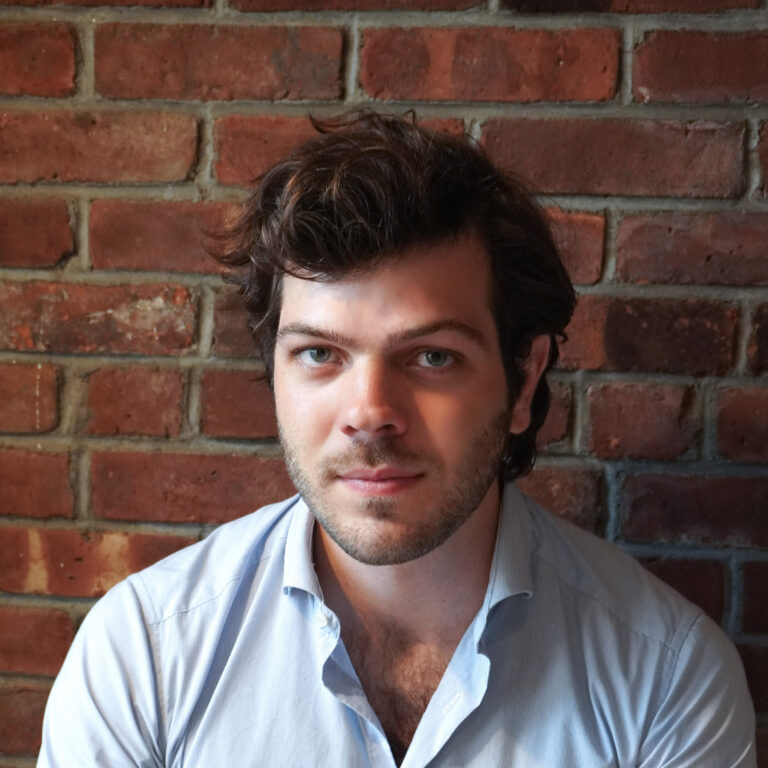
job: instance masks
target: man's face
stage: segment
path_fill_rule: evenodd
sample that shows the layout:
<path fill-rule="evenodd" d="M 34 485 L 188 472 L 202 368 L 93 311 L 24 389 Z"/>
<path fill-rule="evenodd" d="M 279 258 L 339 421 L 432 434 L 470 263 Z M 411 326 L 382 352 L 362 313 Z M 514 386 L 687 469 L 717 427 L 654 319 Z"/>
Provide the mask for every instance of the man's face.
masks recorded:
<path fill-rule="evenodd" d="M 282 443 L 291 479 L 331 539 L 356 560 L 371 564 L 396 564 L 418 558 L 445 542 L 483 501 L 487 503 L 510 427 L 506 384 L 493 317 L 489 308 L 490 270 L 483 246 L 472 236 L 424 246 L 387 261 L 373 273 L 332 282 L 318 282 L 286 276 L 282 288 L 282 304 L 274 362 L 274 390 Z"/>

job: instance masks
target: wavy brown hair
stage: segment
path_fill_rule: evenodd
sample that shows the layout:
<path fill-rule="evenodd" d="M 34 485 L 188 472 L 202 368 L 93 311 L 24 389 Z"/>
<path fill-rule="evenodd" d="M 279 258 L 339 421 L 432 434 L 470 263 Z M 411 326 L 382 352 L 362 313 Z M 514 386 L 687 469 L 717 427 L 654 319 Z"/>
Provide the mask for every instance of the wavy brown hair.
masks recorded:
<path fill-rule="evenodd" d="M 433 131 L 417 125 L 412 115 L 404 117 L 359 110 L 330 120 L 310 118 L 318 134 L 269 170 L 257 184 L 237 225 L 226 235 L 222 261 L 234 268 L 228 279 L 238 284 L 250 316 L 250 327 L 259 346 L 271 382 L 281 302 L 281 278 L 286 273 L 317 280 L 336 280 L 348 275 L 374 270 L 382 261 L 416 245 L 441 241 L 472 230 L 486 246 L 492 274 L 492 294 L 489 299 L 498 334 L 510 402 L 516 397 L 523 380 L 523 366 L 535 337 L 548 334 L 552 342 L 547 371 L 558 361 L 558 339 L 563 340 L 575 303 L 574 291 L 552 239 L 546 220 L 524 185 L 495 168 L 474 140 Z M 535 439 L 549 409 L 549 388 L 543 376 L 532 401 L 530 426 L 522 435 L 510 435 L 503 459 L 502 476 L 509 479 L 528 473 L 535 459 Z"/>

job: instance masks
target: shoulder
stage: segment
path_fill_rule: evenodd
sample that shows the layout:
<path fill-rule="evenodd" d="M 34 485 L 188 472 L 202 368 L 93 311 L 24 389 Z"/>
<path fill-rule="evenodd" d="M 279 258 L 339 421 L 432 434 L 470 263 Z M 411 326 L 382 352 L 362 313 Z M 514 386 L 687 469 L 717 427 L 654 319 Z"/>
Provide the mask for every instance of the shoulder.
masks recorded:
<path fill-rule="evenodd" d="M 628 554 L 609 542 L 550 514 L 526 497 L 532 523 L 532 556 L 542 570 L 582 605 L 586 602 L 606 621 L 678 651 L 694 623 L 703 615 L 701 610 L 647 570 Z"/>
<path fill-rule="evenodd" d="M 292 511 L 299 497 L 295 497 L 264 507 L 244 517 L 220 526 L 202 541 L 183 549 L 132 575 L 102 599 L 105 603 L 113 591 L 115 600 L 120 596 L 139 601 L 146 624 L 156 624 L 173 615 L 185 612 L 214 599 L 244 575 L 283 551 Z"/>

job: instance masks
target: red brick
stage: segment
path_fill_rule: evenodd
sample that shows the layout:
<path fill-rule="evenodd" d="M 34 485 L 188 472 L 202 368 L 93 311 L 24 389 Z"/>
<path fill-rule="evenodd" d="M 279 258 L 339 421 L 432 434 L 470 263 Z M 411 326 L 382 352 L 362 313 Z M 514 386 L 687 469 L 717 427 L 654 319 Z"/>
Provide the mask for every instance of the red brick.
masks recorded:
<path fill-rule="evenodd" d="M 204 372 L 201 385 L 202 430 L 205 434 L 220 437 L 268 438 L 277 436 L 277 426 L 272 393 L 262 373 L 251 371 L 208 370 Z"/>
<path fill-rule="evenodd" d="M 532 473 L 518 481 L 519 488 L 534 499 L 543 507 L 554 514 L 593 532 L 597 532 L 601 524 L 601 473 L 592 470 L 557 467 L 536 467 Z"/>
<path fill-rule="evenodd" d="M 0 574 L 0 590 L 13 593 L 42 594 L 76 597 L 99 597 L 115 584 L 134 572 L 144 568 L 185 546 L 194 543 L 195 539 L 174 536 L 34 528 L 7 527 L 0 527 L 0 559 L 4 564 Z"/>
<path fill-rule="evenodd" d="M 181 373 L 170 368 L 102 368 L 89 375 L 86 407 L 88 416 L 86 431 L 91 434 L 114 435 L 158 435 L 168 437 L 178 436 L 181 428 L 183 387 Z"/>
<path fill-rule="evenodd" d="M 747 388 L 729 389 L 721 391 L 718 400 L 718 440 L 721 454 L 728 458 L 745 461 L 768 462 L 768 388 Z"/>
<path fill-rule="evenodd" d="M 706 560 L 686 560 L 657 557 L 655 558 L 641 558 L 640 561 L 643 566 L 701 608 L 718 624 L 722 623 L 725 607 L 725 574 L 723 565 L 720 561 Z"/>
<path fill-rule="evenodd" d="M 72 517 L 74 505 L 72 491 L 69 484 L 68 465 L 68 456 L 64 454 L 49 454 L 7 449 L 0 451 L 0 509 L 3 515 L 9 515 L 38 518 L 57 517 Z"/>
<path fill-rule="evenodd" d="M 502 7 L 506 8 L 531 12 L 543 11 L 547 13 L 595 11 L 629 13 L 708 13 L 740 8 L 758 8 L 760 0 L 502 0 Z"/>
<path fill-rule="evenodd" d="M 297 146 L 316 135 L 309 121 L 304 118 L 274 117 L 268 116 L 246 117 L 234 115 L 217 120 L 215 128 L 215 141 L 218 160 L 214 166 L 218 181 L 223 184 L 249 185 Z"/>
<path fill-rule="evenodd" d="M 562 259 L 571 279 L 575 284 L 588 285 L 596 283 L 600 277 L 602 270 L 605 221 L 602 215 L 587 213 L 568 213 L 554 208 L 546 211 L 551 224 L 554 238 L 561 254 Z"/>
<path fill-rule="evenodd" d="M 0 752 L 9 755 L 36 754 L 40 747 L 43 715 L 51 684 L 45 681 L 28 679 L 0 679 Z"/>
<path fill-rule="evenodd" d="M 694 398 L 692 390 L 686 387 L 652 383 L 614 382 L 589 386 L 587 393 L 590 426 L 589 439 L 589 451 L 598 458 L 636 458 L 673 459 L 691 448 L 695 429 Z"/>
<path fill-rule="evenodd" d="M 764 123 L 759 133 L 758 158 L 760 165 L 763 183 L 761 189 L 764 197 L 768 197 L 768 123 Z"/>
<path fill-rule="evenodd" d="M 239 295 L 234 288 L 220 292 L 216 297 L 214 309 L 214 319 L 213 352 L 218 357 L 236 357 L 253 358 L 259 356 L 259 352 L 248 326 L 248 314 Z"/>
<path fill-rule="evenodd" d="M 55 96 L 67 96 L 74 92 L 75 81 L 75 36 L 71 25 L 60 23 L 44 24 L 16 23 L 0 25 L 0 93 L 12 95 Z"/>
<path fill-rule="evenodd" d="M 214 237 L 241 212 L 241 207 L 232 203 L 210 202 L 131 201 L 101 200 L 92 203 L 90 218 L 90 253 L 93 266 L 99 269 L 125 269 L 132 270 L 207 273 L 220 273 L 223 268 L 212 256 L 207 247 L 216 243 Z"/>
<path fill-rule="evenodd" d="M 110 519 L 185 522 L 222 522 L 236 518 L 261 506 L 287 497 L 294 493 L 281 459 L 210 455 L 127 453 L 95 453 L 92 464 L 92 508 L 95 516 Z"/>
<path fill-rule="evenodd" d="M 163 354 L 179 354 L 189 349 L 195 338 L 196 300 L 188 288 L 164 284 L 146 284 L 131 286 L 108 286 L 35 282 L 0 284 L 0 348 L 57 352 Z"/>
<path fill-rule="evenodd" d="M 745 632 L 760 633 L 768 633 L 768 562 L 747 562 L 743 567 L 744 596 L 742 622 L 742 627 Z"/>
<path fill-rule="evenodd" d="M 561 348 L 561 365 L 565 368 L 576 368 L 697 374 L 726 373 L 733 365 L 738 318 L 736 310 L 729 305 L 698 299 L 677 300 L 667 299 L 622 299 L 599 296 L 584 296 L 579 299 L 574 317 L 567 330 L 569 339 Z"/>
<path fill-rule="evenodd" d="M 768 214 L 758 213 L 722 212 L 709 214 L 671 214 L 633 215 L 625 217 L 619 227 L 617 239 L 617 276 L 624 281 L 638 283 L 714 284 L 747 286 L 758 284 L 768 284 L 768 261 L 765 256 L 765 244 L 768 237 Z"/>
<path fill-rule="evenodd" d="M 53 676 L 57 673 L 74 636 L 73 624 L 69 616 L 61 610 L 53 610 L 0 606 L 0 670 L 7 672 L 24 673 Z"/>
<path fill-rule="evenodd" d="M 29 5 L 42 6 L 62 4 L 76 6 L 104 6 L 109 7 L 132 6 L 159 7 L 188 7 L 207 8 L 212 5 L 212 0 L 3 0 L 3 5 L 31 6 Z"/>
<path fill-rule="evenodd" d="M 57 406 L 58 384 L 58 370 L 55 366 L 40 364 L 33 365 L 13 364 L 0 364 L 0 432 L 48 432 L 56 426 L 58 419 Z"/>
<path fill-rule="evenodd" d="M 653 31 L 636 47 L 633 67 L 634 93 L 635 99 L 642 102 L 661 101 L 681 103 L 706 102 L 760 101 L 768 99 L 768 68 L 758 63 L 768 61 L 768 32 L 714 33 L 679 31 Z"/>
<path fill-rule="evenodd" d="M 326 10 L 354 10 L 358 11 L 371 10 L 460 10 L 480 5 L 480 0 L 232 0 L 228 5 L 241 11 L 282 11 L 299 10 L 303 11 Z"/>
<path fill-rule="evenodd" d="M 483 141 L 492 159 L 505 168 L 529 180 L 542 192 L 611 195 L 635 195 L 709 197 L 735 197 L 742 190 L 744 125 L 738 123 L 722 124 L 703 121 L 684 122 L 612 119 L 493 119 L 485 124 Z"/>
<path fill-rule="evenodd" d="M 371 97 L 388 100 L 497 101 L 507 102 L 554 101 L 600 101 L 610 99 L 615 93 L 618 68 L 619 36 L 617 30 L 601 29 L 550 30 L 498 28 L 389 28 L 364 29 L 361 56 L 361 84 Z"/>
<path fill-rule="evenodd" d="M 121 98 L 210 99 L 333 99 L 340 97 L 341 81 L 342 32 L 338 29 L 326 28 L 265 26 L 261 27 L 185 25 L 103 24 L 96 29 L 95 48 L 96 89 L 102 96 Z"/>
<path fill-rule="evenodd" d="M 756 712 L 761 713 L 768 712 L 768 646 L 761 646 L 741 644 L 738 647 L 744 666 L 749 687 L 752 697 Z"/>
<path fill-rule="evenodd" d="M 768 478 L 754 477 L 701 477 L 646 474 L 626 477 L 624 481 L 621 494 L 622 524 L 620 533 L 629 540 L 743 547 L 768 547 L 768 528 L 765 511 L 768 500 Z"/>
<path fill-rule="evenodd" d="M 748 355 L 751 367 L 757 372 L 768 370 L 768 304 L 763 304 L 757 308 L 754 315 L 753 322 L 753 330 L 748 347 Z"/>
<path fill-rule="evenodd" d="M 571 389 L 568 385 L 558 382 L 550 382 L 550 408 L 546 420 L 537 434 L 537 446 L 538 450 L 546 452 L 550 446 L 563 440 L 568 436 L 570 428 L 572 403 L 572 396 Z"/>
<path fill-rule="evenodd" d="M 153 182 L 186 180 L 192 174 L 197 158 L 197 122 L 194 116 L 183 114 L 139 112 L 79 112 L 67 111 L 35 112 L 0 112 L 0 183 L 49 181 L 68 182 Z"/>
<path fill-rule="evenodd" d="M 0 204 L 0 267 L 52 267 L 72 252 L 74 247 L 67 206 L 63 200 L 26 199 L 1 199 Z"/>

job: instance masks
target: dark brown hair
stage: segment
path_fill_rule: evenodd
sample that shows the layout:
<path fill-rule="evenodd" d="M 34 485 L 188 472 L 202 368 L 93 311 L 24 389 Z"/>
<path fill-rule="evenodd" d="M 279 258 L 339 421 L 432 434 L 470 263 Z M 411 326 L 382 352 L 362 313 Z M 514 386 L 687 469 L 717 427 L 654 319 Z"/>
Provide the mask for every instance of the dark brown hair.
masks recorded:
<path fill-rule="evenodd" d="M 510 402 L 516 397 L 523 380 L 522 366 L 537 335 L 547 334 L 552 342 L 547 371 L 558 358 L 557 340 L 563 338 L 575 304 L 574 291 L 552 239 L 545 218 L 522 184 L 496 170 L 480 147 L 468 136 L 458 137 L 425 129 L 410 118 L 359 110 L 328 121 L 310 118 L 318 134 L 268 171 L 258 183 L 237 226 L 229 234 L 223 261 L 236 269 L 228 278 L 239 285 L 250 316 L 250 326 L 259 346 L 271 382 L 280 308 L 281 275 L 288 273 L 319 280 L 336 280 L 352 273 L 374 270 L 380 262 L 413 246 L 447 239 L 471 230 L 487 247 L 492 276 L 491 307 L 497 328 Z M 509 479 L 529 472 L 535 458 L 535 437 L 549 409 L 549 388 L 543 376 L 532 401 L 530 426 L 522 435 L 510 435 L 501 473 Z"/>

